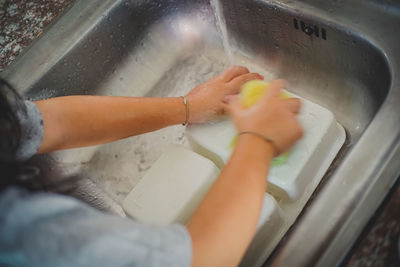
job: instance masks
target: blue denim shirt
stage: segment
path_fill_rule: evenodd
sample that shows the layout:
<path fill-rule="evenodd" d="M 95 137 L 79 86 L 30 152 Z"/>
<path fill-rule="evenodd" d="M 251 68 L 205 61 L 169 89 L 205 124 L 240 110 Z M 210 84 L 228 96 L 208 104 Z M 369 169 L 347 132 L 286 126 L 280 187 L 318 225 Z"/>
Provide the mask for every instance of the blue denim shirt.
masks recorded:
<path fill-rule="evenodd" d="M 9 187 L 0 193 L 0 266 L 136 266 L 152 267 L 157 266 L 190 266 L 192 253 L 190 236 L 184 226 L 178 225 L 159 226 L 142 224 L 129 219 L 101 212 L 71 197 L 43 192 L 31 193 L 23 189 L 15 187 Z M 26 101 L 27 113 L 19 112 L 18 116 L 24 129 L 22 136 L 22 144 L 18 152 L 18 157 L 25 160 L 35 154 L 42 141 L 43 131 L 43 122 L 39 111 L 34 103 Z"/>

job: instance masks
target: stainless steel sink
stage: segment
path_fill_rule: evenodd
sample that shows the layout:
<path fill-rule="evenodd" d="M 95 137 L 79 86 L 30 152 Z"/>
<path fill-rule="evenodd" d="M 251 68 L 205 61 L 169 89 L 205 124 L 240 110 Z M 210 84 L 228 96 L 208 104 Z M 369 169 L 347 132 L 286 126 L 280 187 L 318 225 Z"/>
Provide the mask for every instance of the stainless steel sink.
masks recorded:
<path fill-rule="evenodd" d="M 338 1 L 308 0 L 301 1 L 281 0 L 222 0 L 218 2 L 173 0 L 165 1 L 93 1 L 77 0 L 75 4 L 33 45 L 12 65 L 3 74 L 28 98 L 37 99 L 74 94 L 121 95 L 134 96 L 179 96 L 234 63 L 247 65 L 253 70 L 261 71 L 267 78 L 282 77 L 289 82 L 288 89 L 331 110 L 347 132 L 347 141 L 299 218 L 266 263 L 272 266 L 331 266 L 339 264 L 400 173 L 400 120 L 398 104 L 400 100 L 400 7 L 395 1 L 361 0 Z M 60 188 L 98 208 L 123 215 L 120 204 L 130 190 L 170 143 L 186 143 L 183 126 L 175 126 L 151 134 L 135 137 L 101 146 L 55 153 L 51 155 L 39 156 L 33 159 L 43 165 L 43 172 L 49 181 L 75 181 L 74 187 Z M 258 263 L 267 260 L 260 255 Z"/>

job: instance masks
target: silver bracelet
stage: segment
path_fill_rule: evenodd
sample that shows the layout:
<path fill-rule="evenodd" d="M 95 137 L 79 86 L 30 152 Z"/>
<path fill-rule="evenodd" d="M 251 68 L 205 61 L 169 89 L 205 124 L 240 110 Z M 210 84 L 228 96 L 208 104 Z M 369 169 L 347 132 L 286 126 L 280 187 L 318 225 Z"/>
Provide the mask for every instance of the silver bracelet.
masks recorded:
<path fill-rule="evenodd" d="M 182 99 L 183 97 L 183 102 L 185 106 L 186 112 L 186 118 L 184 123 L 181 124 L 184 126 L 186 126 L 188 124 L 189 120 L 189 108 L 187 100 L 185 96 L 181 96 Z"/>
<path fill-rule="evenodd" d="M 254 135 L 258 137 L 271 144 L 273 147 L 276 153 L 275 152 L 275 156 L 279 156 L 281 154 L 280 150 L 275 141 L 271 138 L 267 136 L 265 136 L 256 132 L 248 131 L 244 131 L 239 133 L 239 136 L 243 134 L 249 134 Z"/>

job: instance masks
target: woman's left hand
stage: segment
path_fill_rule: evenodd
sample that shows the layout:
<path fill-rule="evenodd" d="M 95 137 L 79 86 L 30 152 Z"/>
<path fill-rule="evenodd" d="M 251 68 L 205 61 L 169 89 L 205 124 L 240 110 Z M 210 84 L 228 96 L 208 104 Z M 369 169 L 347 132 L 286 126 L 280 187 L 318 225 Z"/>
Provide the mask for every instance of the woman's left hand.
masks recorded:
<path fill-rule="evenodd" d="M 186 96 L 189 107 L 189 123 L 199 123 L 207 121 L 213 118 L 217 115 L 221 115 L 225 112 L 223 102 L 225 98 L 238 93 L 241 86 L 248 81 L 258 79 L 262 80 L 264 78 L 260 74 L 254 73 L 250 73 L 246 67 L 240 66 L 233 66 L 222 74 L 214 77 L 207 82 L 199 85 L 190 91 Z"/>
<path fill-rule="evenodd" d="M 65 96 L 35 102 L 41 113 L 44 123 L 44 132 L 43 141 L 37 153 L 45 153 L 57 150 L 101 144 L 136 135 L 157 130 L 165 127 L 182 123 L 186 120 L 185 108 L 180 98 L 152 98 L 130 97 L 100 96 Z M 236 94 L 243 83 L 255 79 L 263 79 L 259 74 L 249 73 L 248 69 L 243 67 L 232 67 L 226 72 L 195 88 L 186 96 L 189 109 L 189 122 L 194 123 L 208 121 L 216 115 L 224 112 L 223 99 L 228 96 Z"/>

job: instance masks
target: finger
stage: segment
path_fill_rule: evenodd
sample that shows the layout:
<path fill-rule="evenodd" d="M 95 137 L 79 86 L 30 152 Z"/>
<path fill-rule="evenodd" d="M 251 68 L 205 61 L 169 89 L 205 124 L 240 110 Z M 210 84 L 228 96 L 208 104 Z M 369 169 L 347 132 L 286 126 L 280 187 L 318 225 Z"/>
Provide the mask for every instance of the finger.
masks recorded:
<path fill-rule="evenodd" d="M 274 80 L 270 85 L 268 90 L 267 95 L 276 97 L 280 95 L 279 94 L 282 88 L 284 88 L 285 84 L 285 81 L 281 79 L 277 79 L 279 80 Z"/>
<path fill-rule="evenodd" d="M 235 114 L 236 112 L 242 108 L 242 106 L 240 102 L 239 96 L 235 95 L 236 96 L 230 96 L 229 98 L 229 102 L 223 102 L 222 104 L 224 111 L 229 113 L 231 115 Z"/>
<path fill-rule="evenodd" d="M 228 104 L 239 97 L 238 96 L 237 94 L 235 95 L 226 95 L 222 98 L 222 102 L 226 104 Z"/>
<path fill-rule="evenodd" d="M 253 80 L 263 80 L 264 78 L 263 76 L 257 73 L 246 73 L 248 74 L 241 75 L 233 79 L 229 82 L 229 88 L 231 89 L 231 93 L 233 93 L 238 92 L 241 86 L 247 82 Z"/>
<path fill-rule="evenodd" d="M 222 103 L 222 106 L 224 114 L 226 114 L 226 113 L 230 115 L 231 117 L 232 115 L 232 113 L 231 113 L 229 104 L 225 103 Z"/>
<path fill-rule="evenodd" d="M 284 80 L 276 80 L 272 82 L 268 88 L 267 93 L 259 100 L 260 105 L 264 105 L 266 101 L 267 102 L 270 101 L 271 98 L 278 98 L 281 90 L 284 86 L 285 84 Z"/>
<path fill-rule="evenodd" d="M 220 76 L 220 80 L 223 82 L 229 82 L 234 78 L 241 75 L 248 73 L 249 73 L 249 71 L 246 67 L 240 66 L 234 66 L 230 68 L 221 75 Z"/>
<path fill-rule="evenodd" d="M 301 107 L 301 100 L 297 98 L 291 98 L 284 100 L 284 104 L 283 104 L 286 108 L 290 110 L 290 112 L 295 113 L 295 114 L 299 113 L 299 111 Z"/>

